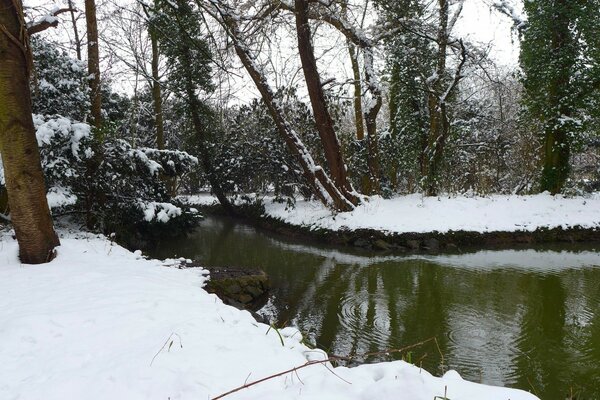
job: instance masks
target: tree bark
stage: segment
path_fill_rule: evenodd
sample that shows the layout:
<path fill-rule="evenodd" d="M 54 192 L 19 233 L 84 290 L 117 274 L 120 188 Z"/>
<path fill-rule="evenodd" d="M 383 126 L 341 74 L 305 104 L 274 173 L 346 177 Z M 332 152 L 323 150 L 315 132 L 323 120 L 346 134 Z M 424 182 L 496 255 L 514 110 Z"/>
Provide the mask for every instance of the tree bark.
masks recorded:
<path fill-rule="evenodd" d="M 74 35 L 75 45 L 77 59 L 80 61 L 82 60 L 81 46 L 81 42 L 77 25 L 77 23 L 75 15 L 75 10 L 73 6 L 73 2 L 72 0 L 68 0 L 68 6 L 70 10 L 71 20 Z"/>
<path fill-rule="evenodd" d="M 379 193 L 379 182 L 381 174 L 380 172 L 379 151 L 377 131 L 377 117 L 382 106 L 382 93 L 376 81 L 374 69 L 374 57 L 372 47 L 363 49 L 365 65 L 365 77 L 368 84 L 371 95 L 370 103 L 365 111 L 365 121 L 367 129 L 368 142 L 367 163 L 369 171 L 369 184 L 367 188 L 367 194 L 374 194 Z"/>
<path fill-rule="evenodd" d="M 0 214 L 2 214 L 6 217 L 9 213 L 8 197 L 8 193 L 6 189 L 6 187 L 0 187 Z"/>
<path fill-rule="evenodd" d="M 158 40 L 156 32 L 151 23 L 149 29 L 149 34 L 151 42 L 152 58 L 151 62 L 152 72 L 152 92 L 156 133 L 157 148 L 161 150 L 165 149 L 164 128 L 162 102 L 162 92 L 159 73 L 159 59 Z"/>
<path fill-rule="evenodd" d="M 353 74 L 353 85 L 354 89 L 353 100 L 356 129 L 356 136 L 357 140 L 363 140 L 365 136 L 362 103 L 362 88 L 359 64 L 358 61 L 356 48 L 348 39 L 347 42 L 348 48 Z"/>
<path fill-rule="evenodd" d="M 569 105 L 564 99 L 569 87 L 570 71 L 566 67 L 551 80 L 548 95 L 551 108 L 558 111 L 556 117 L 546 123 L 543 147 L 543 164 L 540 191 L 548 191 L 552 194 L 557 194 L 561 192 L 570 172 L 570 143 L 565 125 L 559 121 L 559 118 L 572 116 L 573 111 Z M 559 55 L 569 43 L 573 40 L 570 25 L 571 21 L 567 18 L 557 15 L 553 20 L 552 36 L 551 43 L 553 53 Z M 567 0 L 557 0 L 555 7 L 559 9 L 568 7 Z"/>
<path fill-rule="evenodd" d="M 100 63 L 99 55 L 98 32 L 95 0 L 85 0 L 85 6 L 87 33 L 88 67 L 90 92 L 91 108 L 91 123 L 96 129 L 96 135 L 99 135 L 99 129 L 102 125 L 102 109 L 101 86 L 99 61 Z"/>
<path fill-rule="evenodd" d="M 54 229 L 46 197 L 45 186 L 39 151 L 32 118 L 31 99 L 29 84 L 31 61 L 26 25 L 24 20 L 21 0 L 0 0 L 0 152 L 2 158 L 11 217 L 19 245 L 20 258 L 23 263 L 36 264 L 48 262 L 53 258 L 54 248 L 60 244 Z"/>
<path fill-rule="evenodd" d="M 437 46 L 438 46 L 435 75 L 428 90 L 429 133 L 427 138 L 423 141 L 420 159 L 421 176 L 422 176 L 424 189 L 427 196 L 435 196 L 438 192 L 438 178 L 440 163 L 441 163 L 446 140 L 449 132 L 449 125 L 446 112 L 445 99 L 442 101 L 444 79 L 446 75 L 446 66 L 447 58 L 449 5 L 447 0 L 438 0 L 439 8 L 439 21 L 437 37 Z"/>
<path fill-rule="evenodd" d="M 308 0 L 295 0 L 296 27 L 299 53 L 316 124 L 332 179 L 342 193 L 352 204 L 357 205 L 360 201 L 356 195 L 347 175 L 347 169 L 343 159 L 342 150 L 336 134 L 334 124 L 328 109 L 320 78 L 312 45 L 308 14 Z"/>

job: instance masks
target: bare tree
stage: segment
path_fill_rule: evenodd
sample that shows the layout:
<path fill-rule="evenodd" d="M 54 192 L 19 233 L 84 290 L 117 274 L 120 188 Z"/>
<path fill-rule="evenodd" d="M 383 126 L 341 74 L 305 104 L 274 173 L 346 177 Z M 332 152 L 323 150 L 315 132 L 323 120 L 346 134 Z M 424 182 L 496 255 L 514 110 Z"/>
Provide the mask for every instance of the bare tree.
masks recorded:
<path fill-rule="evenodd" d="M 91 101 L 91 114 L 92 124 L 97 128 L 102 127 L 102 108 L 101 85 L 98 29 L 96 13 L 96 5 L 95 0 L 85 0 L 85 8 L 87 32 L 88 69 L 90 77 L 89 81 Z"/>
<path fill-rule="evenodd" d="M 202 8 L 224 27 L 232 42 L 237 55 L 259 91 L 278 129 L 279 133 L 287 144 L 289 150 L 297 159 L 302 168 L 307 184 L 311 187 L 314 194 L 326 205 L 338 211 L 349 211 L 354 209 L 354 205 L 343 193 L 329 177 L 322 167 L 316 164 L 313 158 L 299 136 L 285 118 L 281 106 L 275 99 L 275 95 L 269 84 L 265 74 L 258 65 L 248 46 L 245 42 L 245 38 L 239 26 L 239 21 L 244 20 L 231 8 L 227 7 L 220 2 L 212 0 L 207 4 L 197 0 L 198 5 Z M 271 7 L 263 11 L 263 15 L 272 12 Z"/>
<path fill-rule="evenodd" d="M 317 66 L 313 48 L 311 42 L 311 35 L 308 16 L 308 0 L 296 0 L 295 5 L 296 27 L 298 47 L 314 117 L 330 172 L 335 184 L 349 201 L 356 205 L 359 201 L 348 178 L 340 144 L 335 131 L 333 120 L 329 112 Z"/>

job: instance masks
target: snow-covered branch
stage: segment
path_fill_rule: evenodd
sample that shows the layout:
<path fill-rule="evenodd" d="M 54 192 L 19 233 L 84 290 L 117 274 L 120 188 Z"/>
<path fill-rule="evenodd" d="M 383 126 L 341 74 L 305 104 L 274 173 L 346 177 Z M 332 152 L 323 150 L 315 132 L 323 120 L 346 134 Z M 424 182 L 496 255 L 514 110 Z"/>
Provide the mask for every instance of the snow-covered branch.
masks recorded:
<path fill-rule="evenodd" d="M 62 8 L 53 10 L 50 14 L 43 16 L 37 20 L 28 24 L 27 31 L 29 35 L 32 35 L 43 31 L 51 27 L 57 27 L 59 21 L 57 17 L 61 14 L 67 12 L 76 12 L 77 10 L 70 8 Z"/>

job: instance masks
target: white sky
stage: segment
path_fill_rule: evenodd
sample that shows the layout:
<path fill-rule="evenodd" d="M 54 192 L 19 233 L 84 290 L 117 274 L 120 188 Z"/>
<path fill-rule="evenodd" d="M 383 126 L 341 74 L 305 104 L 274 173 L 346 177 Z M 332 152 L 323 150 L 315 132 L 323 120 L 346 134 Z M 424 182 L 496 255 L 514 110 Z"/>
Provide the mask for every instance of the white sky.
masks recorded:
<path fill-rule="evenodd" d="M 490 11 L 490 9 L 483 0 L 467 0 L 465 3 L 461 20 L 457 23 L 456 30 L 457 35 L 464 36 L 471 41 L 486 44 L 491 43 L 492 46 L 490 54 L 494 60 L 501 64 L 508 65 L 516 65 L 518 61 L 519 49 L 518 39 L 515 34 L 511 32 L 512 22 L 508 17 L 502 15 L 496 11 Z M 520 10 L 520 6 L 516 9 Z"/>
<path fill-rule="evenodd" d="M 512 20 L 496 11 L 491 11 L 488 5 L 489 0 L 466 0 L 461 18 L 456 25 L 454 35 L 485 48 L 489 46 L 491 58 L 501 65 L 512 67 L 517 66 L 519 49 L 518 40 L 511 30 Z M 337 82 L 342 82 L 351 76 L 345 41 L 338 33 L 331 29 L 320 28 L 317 34 L 327 34 L 326 43 L 320 38 L 316 43 L 317 53 L 319 53 L 319 43 L 326 44 L 320 48 L 331 48 L 334 43 L 334 48 L 328 50 L 327 54 L 321 57 L 319 66 L 324 80 L 335 75 Z M 302 73 L 298 73 L 299 61 L 295 53 L 295 44 L 292 39 L 282 38 L 280 42 L 281 48 L 272 48 L 271 65 L 277 69 L 285 69 L 286 73 L 281 75 L 278 82 L 272 82 L 284 87 L 293 84 L 303 84 Z M 230 78 L 233 86 L 233 103 L 244 103 L 259 95 L 254 87 L 243 71 L 237 71 L 237 75 L 241 74 L 245 77 L 241 79 L 235 75 Z M 56 29 L 52 29 L 42 34 L 54 40 L 69 40 L 64 36 L 71 30 L 69 14 L 63 14 L 60 18 L 62 26 Z M 49 8 L 56 6 L 65 6 L 67 0 L 24 0 L 25 6 L 43 5 Z M 114 83 L 125 92 L 133 92 L 133 86 L 128 78 L 120 77 Z M 74 0 L 75 5 L 83 10 L 83 0 Z M 132 0 L 111 0 L 115 3 L 126 4 Z M 521 0 L 513 0 L 520 5 Z M 101 42 L 101 52 L 104 47 Z M 104 27 L 100 26 L 100 32 Z"/>

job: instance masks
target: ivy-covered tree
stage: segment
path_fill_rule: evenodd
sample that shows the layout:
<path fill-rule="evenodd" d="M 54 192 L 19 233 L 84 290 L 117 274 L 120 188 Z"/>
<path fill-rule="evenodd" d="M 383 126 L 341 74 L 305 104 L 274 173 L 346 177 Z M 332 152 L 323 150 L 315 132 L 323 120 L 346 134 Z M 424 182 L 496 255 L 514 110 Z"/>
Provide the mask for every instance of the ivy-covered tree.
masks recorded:
<path fill-rule="evenodd" d="M 593 128 L 593 121 L 597 121 L 600 92 L 600 0 L 525 0 L 524 7 L 528 20 L 522 36 L 520 62 L 523 70 L 524 102 L 528 117 L 538 124 L 542 133 L 543 165 L 540 186 L 540 190 L 557 194 L 563 189 L 570 173 L 570 159 L 574 146 L 579 146 Z"/>
<path fill-rule="evenodd" d="M 429 40 L 422 36 L 404 32 L 403 34 L 393 35 L 386 40 L 386 66 L 389 84 L 389 132 L 391 136 L 388 141 L 391 147 L 386 150 L 393 152 L 386 157 L 391 158 L 387 172 L 392 187 L 395 191 L 400 186 L 409 191 L 413 191 L 416 187 L 419 179 L 419 157 L 424 148 L 428 129 L 429 129 L 425 80 L 434 67 L 434 54 L 429 44 Z M 402 0 L 398 1 L 384 0 L 377 0 L 376 4 L 383 20 L 389 22 L 400 19 L 416 21 L 420 21 L 424 16 L 424 6 L 419 0 Z M 398 180 L 402 176 L 402 186 Z"/>
<path fill-rule="evenodd" d="M 186 107 L 186 111 L 195 137 L 195 142 L 199 159 L 213 191 L 221 204 L 227 211 L 233 213 L 233 209 L 222 186 L 222 179 L 217 175 L 214 164 L 214 157 L 209 148 L 211 128 L 209 121 L 209 108 L 204 104 L 199 96 L 203 93 L 211 93 L 214 89 L 211 79 L 211 52 L 200 24 L 202 19 L 199 10 L 189 0 L 180 0 L 170 1 L 158 0 L 154 2 L 153 19 L 149 22 L 157 36 L 161 53 L 165 55 L 168 72 L 168 87 L 175 94 L 181 97 Z"/>

